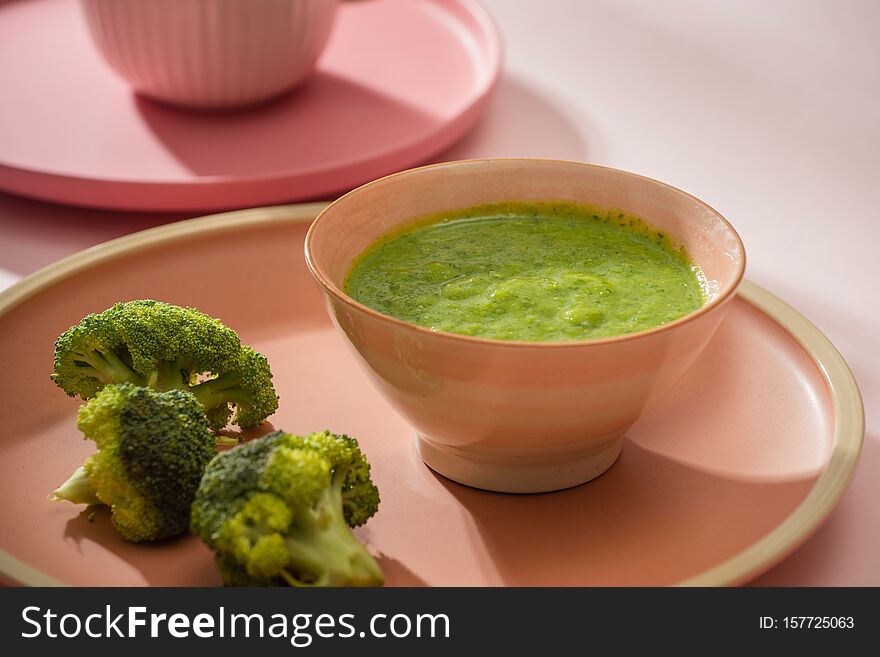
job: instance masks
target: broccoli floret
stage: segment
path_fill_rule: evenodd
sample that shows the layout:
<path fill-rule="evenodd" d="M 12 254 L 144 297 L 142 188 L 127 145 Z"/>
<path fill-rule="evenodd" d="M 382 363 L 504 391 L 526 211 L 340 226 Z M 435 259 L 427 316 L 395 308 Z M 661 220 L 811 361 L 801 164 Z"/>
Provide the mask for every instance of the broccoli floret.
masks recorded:
<path fill-rule="evenodd" d="M 53 500 L 67 500 L 77 504 L 101 504 L 111 507 L 113 524 L 123 537 L 131 541 L 155 540 L 179 534 L 188 528 L 191 505 L 205 468 L 216 453 L 215 437 L 209 430 L 203 409 L 193 395 L 183 390 L 159 392 L 129 383 L 106 385 L 95 397 L 80 408 L 77 423 L 85 438 L 96 441 L 97 449 L 74 474 L 71 478 L 54 492 Z"/>
<path fill-rule="evenodd" d="M 137 300 L 117 304 L 101 313 L 91 314 L 59 336 L 55 344 L 53 381 L 69 395 L 90 399 L 107 384 L 127 382 L 161 391 L 176 389 L 190 390 L 202 404 L 212 429 L 222 429 L 230 420 L 243 428 L 255 427 L 278 409 L 278 398 L 273 387 L 271 371 L 265 357 L 241 343 L 238 335 L 218 320 L 193 309 L 150 300 Z"/>
<path fill-rule="evenodd" d="M 206 469 L 192 506 L 191 529 L 216 553 L 216 561 L 225 585 L 278 586 L 377 586 L 383 583 L 382 574 L 375 560 L 352 534 L 350 528 L 363 524 L 377 511 L 380 493 L 370 479 L 370 466 L 354 438 L 324 431 L 301 437 L 278 431 L 217 455 Z"/>

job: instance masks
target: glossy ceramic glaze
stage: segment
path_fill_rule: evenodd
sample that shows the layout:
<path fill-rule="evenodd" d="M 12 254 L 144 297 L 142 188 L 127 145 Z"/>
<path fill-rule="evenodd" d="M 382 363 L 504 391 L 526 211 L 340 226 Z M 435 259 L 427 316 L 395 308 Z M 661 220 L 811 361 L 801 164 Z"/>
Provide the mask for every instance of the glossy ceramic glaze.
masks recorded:
<path fill-rule="evenodd" d="M 264 101 L 291 89 L 307 78 L 327 42 L 339 0 L 261 0 L 257 2 L 234 0 L 81 0 L 94 41 L 107 63 L 142 95 L 167 102 L 194 108 L 226 109 Z"/>
<path fill-rule="evenodd" d="M 113 530 L 104 510 L 93 519 L 72 505 L 46 501 L 47 494 L 93 449 L 74 428 L 78 401 L 65 396 L 49 379 L 53 340 L 70 324 L 121 299 L 151 297 L 196 306 L 223 319 L 270 359 L 281 401 L 278 413 L 252 435 L 280 428 L 299 433 L 324 428 L 356 435 L 369 458 L 382 499 L 378 514 L 356 533 L 378 557 L 389 585 L 643 585 L 740 583 L 775 564 L 814 531 L 838 501 L 857 461 L 863 430 L 858 392 L 844 361 L 825 338 L 796 311 L 753 285 L 744 284 L 713 340 L 675 388 L 628 432 L 618 464 L 593 483 L 558 493 L 525 496 L 490 493 L 459 485 L 426 469 L 413 448 L 412 431 L 379 395 L 328 318 L 322 296 L 311 279 L 301 254 L 306 228 L 320 207 L 305 206 L 247 211 L 168 225 L 93 248 L 53 265 L 0 294 L 0 362 L 19 375 L 0 379 L 0 420 L 5 428 L 0 440 L 0 570 L 3 580 L 31 584 L 205 586 L 219 583 L 210 553 L 191 536 L 152 545 L 125 543 Z M 192 271 L 211 271 L 212 286 Z"/>
<path fill-rule="evenodd" d="M 717 328 L 744 272 L 745 256 L 741 242 L 731 225 L 707 205 L 671 186 L 621 171 L 574 162 L 530 159 L 502 159 L 446 163 L 400 173 L 360 187 L 331 204 L 312 225 L 306 243 L 306 260 L 326 295 L 332 317 L 363 361 L 380 391 L 417 432 L 419 451 L 427 464 L 450 479 L 476 487 L 503 492 L 538 492 L 562 489 L 589 481 L 607 470 L 618 457 L 625 432 L 665 394 L 695 360 Z M 437 332 L 382 315 L 342 293 L 343 280 L 353 260 L 381 235 L 421 216 L 486 203 L 510 200 L 542 201 L 563 200 L 587 203 L 603 209 L 616 208 L 641 217 L 685 247 L 707 278 L 711 294 L 705 306 L 670 324 L 643 332 L 599 340 L 558 343 L 498 341 Z"/>
<path fill-rule="evenodd" d="M 500 41 L 494 24 L 476 0 L 369 0 L 342 3 L 328 44 L 313 75 L 295 91 L 254 107 L 228 112 L 192 112 L 157 103 L 132 93 L 130 85 L 108 67 L 92 41 L 84 13 L 74 0 L 12 0 L 0 3 L 0 90 L 16 102 L 0 102 L 0 189 L 65 204 L 148 211 L 186 211 L 249 207 L 295 200 L 326 198 L 388 173 L 416 165 L 455 142 L 471 128 L 484 111 L 500 71 Z M 263 5 L 263 1 L 248 0 L 240 4 Z"/>

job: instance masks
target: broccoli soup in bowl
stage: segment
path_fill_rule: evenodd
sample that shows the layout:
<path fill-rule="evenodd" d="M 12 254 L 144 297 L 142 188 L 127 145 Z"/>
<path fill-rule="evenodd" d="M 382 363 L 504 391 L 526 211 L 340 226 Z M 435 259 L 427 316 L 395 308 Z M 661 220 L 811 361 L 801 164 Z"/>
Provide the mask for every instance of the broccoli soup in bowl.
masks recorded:
<path fill-rule="evenodd" d="M 429 467 L 450 479 L 479 488 L 519 493 L 557 490 L 590 481 L 612 466 L 623 448 L 625 432 L 670 390 L 701 352 L 718 327 L 742 277 L 746 260 L 742 244 L 732 226 L 710 206 L 671 186 L 627 172 L 580 163 L 535 159 L 493 159 L 444 163 L 398 173 L 363 186 L 339 198 L 319 214 L 306 236 L 306 265 L 323 291 L 331 317 L 382 395 L 414 429 L 416 451 Z"/>
<path fill-rule="evenodd" d="M 437 330 L 496 339 L 538 341 L 593 339 L 635 332 L 673 321 L 702 305 L 704 298 L 701 272 L 682 248 L 639 218 L 568 202 L 505 202 L 479 206 L 425 218 L 381 238 L 357 258 L 345 281 L 344 292 L 363 304 L 385 314 Z"/>

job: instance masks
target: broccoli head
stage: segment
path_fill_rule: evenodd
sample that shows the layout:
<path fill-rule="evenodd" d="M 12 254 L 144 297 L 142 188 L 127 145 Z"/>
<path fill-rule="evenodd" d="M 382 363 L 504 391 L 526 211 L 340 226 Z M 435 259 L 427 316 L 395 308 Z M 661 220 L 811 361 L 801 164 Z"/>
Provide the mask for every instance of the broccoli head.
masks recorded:
<path fill-rule="evenodd" d="M 182 390 L 159 392 L 129 383 L 105 386 L 96 396 L 79 409 L 78 426 L 85 436 L 96 443 L 97 451 L 54 493 L 53 500 L 66 500 L 78 504 L 99 504 L 111 507 L 113 524 L 123 537 L 131 541 L 155 540 L 179 534 L 188 528 L 191 504 L 205 468 L 216 453 L 215 438 L 208 428 L 204 411 L 194 395 Z"/>
<path fill-rule="evenodd" d="M 363 524 L 377 511 L 380 493 L 370 479 L 370 467 L 356 440 L 348 436 L 322 432 L 301 437 L 277 431 L 217 455 L 206 470 L 192 506 L 191 529 L 215 552 L 217 564 L 225 585 L 276 586 L 377 586 L 383 583 L 381 571 L 373 558 L 352 534 L 350 528 Z"/>
<path fill-rule="evenodd" d="M 273 387 L 271 371 L 265 357 L 241 343 L 238 335 L 218 320 L 196 310 L 150 300 L 137 300 L 117 304 L 101 313 L 91 314 L 59 336 L 55 344 L 53 381 L 69 395 L 90 399 L 107 384 L 130 383 L 159 390 L 183 389 L 192 392 L 204 407 L 211 429 L 221 429 L 231 420 L 244 429 L 257 425 L 277 410 L 278 398 Z"/>

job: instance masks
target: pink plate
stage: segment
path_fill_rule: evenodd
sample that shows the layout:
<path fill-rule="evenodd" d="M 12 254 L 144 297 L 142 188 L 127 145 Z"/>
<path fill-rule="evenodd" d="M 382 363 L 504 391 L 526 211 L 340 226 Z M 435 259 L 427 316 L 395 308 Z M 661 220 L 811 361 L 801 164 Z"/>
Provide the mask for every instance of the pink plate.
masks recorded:
<path fill-rule="evenodd" d="M 103 62 L 90 40 L 78 3 L 71 0 L 15 0 L 0 3 L 0 132 L 0 189 L 52 201 L 105 208 L 160 211 L 217 209 L 323 197 L 424 160 L 453 143 L 477 121 L 496 82 L 500 64 L 500 46 L 496 28 L 475 0 L 371 0 L 344 4 L 316 76 L 296 92 L 256 109 L 226 114 L 182 111 L 139 98 Z"/>
<path fill-rule="evenodd" d="M 58 262 L 0 294 L 0 361 L 8 375 L 0 378 L 0 500 L 0 573 L 9 581 L 31 584 L 122 585 L 213 585 L 219 583 L 209 551 L 193 536 L 141 546 L 124 542 L 111 527 L 106 510 L 93 519 L 69 503 L 50 503 L 45 497 L 93 450 L 74 427 L 78 401 L 67 397 L 49 381 L 54 337 L 84 315 L 120 300 L 147 297 L 196 306 L 223 319 L 270 359 L 282 404 L 271 425 L 296 433 L 327 428 L 357 436 L 370 459 L 382 497 L 379 513 L 357 532 L 378 556 L 389 585 L 600 585 L 731 584 L 746 581 L 779 561 L 815 530 L 841 496 L 858 456 L 863 434 L 861 401 L 848 367 L 830 343 L 796 311 L 747 281 L 705 354 L 663 403 L 629 432 L 620 460 L 596 481 L 562 492 L 537 495 L 505 495 L 468 488 L 435 475 L 417 458 L 412 431 L 377 394 L 328 318 L 321 296 L 307 272 L 301 249 L 307 224 L 321 206 L 308 205 L 250 210 L 174 224 L 121 238 Z"/>

